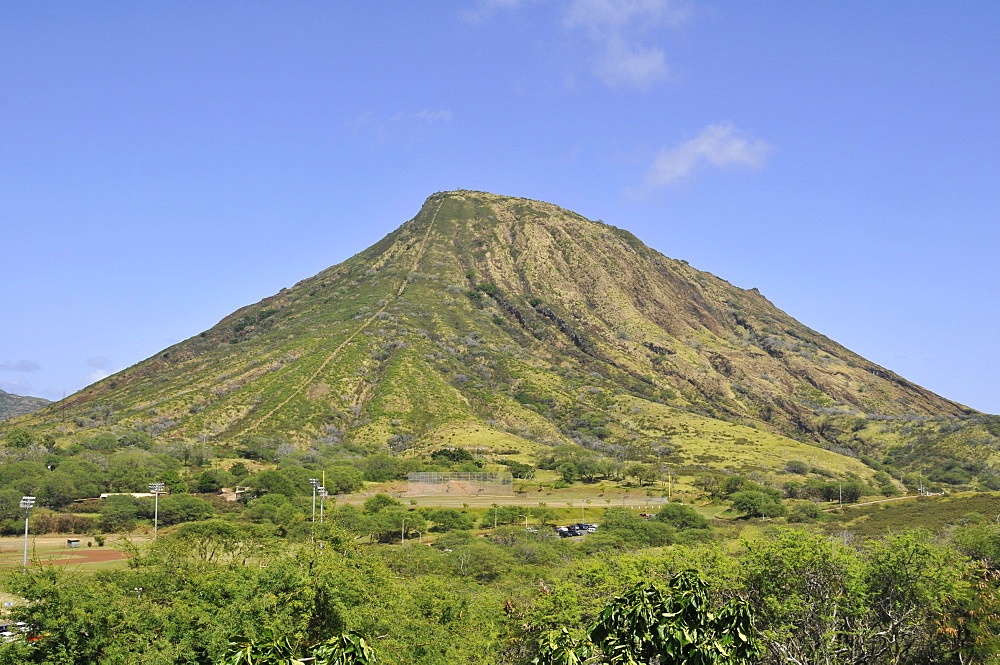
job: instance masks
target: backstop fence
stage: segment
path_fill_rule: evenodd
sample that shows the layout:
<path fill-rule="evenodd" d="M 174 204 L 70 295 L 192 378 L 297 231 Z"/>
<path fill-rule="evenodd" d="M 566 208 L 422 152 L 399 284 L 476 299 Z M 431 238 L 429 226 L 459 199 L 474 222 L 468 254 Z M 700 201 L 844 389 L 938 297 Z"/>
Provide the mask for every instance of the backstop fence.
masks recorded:
<path fill-rule="evenodd" d="M 408 484 L 407 495 L 412 496 L 444 495 L 467 496 L 513 496 L 513 481 L 511 473 L 483 472 L 410 472 L 408 476 Z"/>

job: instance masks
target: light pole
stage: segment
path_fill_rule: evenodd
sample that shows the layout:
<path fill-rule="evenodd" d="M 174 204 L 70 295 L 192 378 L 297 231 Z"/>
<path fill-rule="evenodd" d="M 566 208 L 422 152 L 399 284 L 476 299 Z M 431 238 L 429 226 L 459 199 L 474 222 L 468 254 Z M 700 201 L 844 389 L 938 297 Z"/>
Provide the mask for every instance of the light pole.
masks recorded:
<path fill-rule="evenodd" d="M 322 524 L 324 521 L 324 500 L 328 493 L 325 487 L 318 487 L 317 491 L 320 498 L 320 523 Z"/>
<path fill-rule="evenodd" d="M 402 520 L 401 529 L 401 545 L 405 545 L 405 516 Z"/>
<path fill-rule="evenodd" d="M 25 512 L 24 546 L 23 568 L 27 569 L 28 551 L 28 522 L 30 509 L 34 507 L 35 503 L 36 497 L 32 496 L 23 496 L 19 504 L 21 508 L 24 508 Z"/>
<path fill-rule="evenodd" d="M 165 484 L 161 481 L 156 483 L 149 483 L 149 488 L 150 492 L 154 493 L 154 540 L 156 540 L 158 531 L 158 498 L 160 493 L 164 492 Z"/>
<path fill-rule="evenodd" d="M 312 487 L 312 522 L 315 522 L 316 514 L 316 503 L 317 489 L 320 485 L 319 479 L 311 478 L 309 481 Z"/>

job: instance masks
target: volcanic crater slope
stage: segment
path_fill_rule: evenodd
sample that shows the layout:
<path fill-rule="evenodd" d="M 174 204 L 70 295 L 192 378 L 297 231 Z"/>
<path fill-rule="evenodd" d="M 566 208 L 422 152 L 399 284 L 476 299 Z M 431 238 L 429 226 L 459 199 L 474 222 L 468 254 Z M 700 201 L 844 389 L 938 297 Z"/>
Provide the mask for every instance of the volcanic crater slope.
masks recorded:
<path fill-rule="evenodd" d="M 358 255 L 223 319 L 215 326 L 24 420 L 70 438 L 98 430 L 141 429 L 167 439 L 235 444 L 252 436 L 279 437 L 300 447 L 332 442 L 387 446 L 395 453 L 445 444 L 473 445 L 491 451 L 524 451 L 544 445 L 574 443 L 616 454 L 636 450 L 690 464 L 713 464 L 724 458 L 730 466 L 776 466 L 788 459 L 818 460 L 834 454 L 821 447 L 857 454 L 874 445 L 863 433 L 873 423 L 902 418 L 960 418 L 976 412 L 923 389 L 795 321 L 754 289 L 745 290 L 647 247 L 631 233 L 543 202 L 469 191 L 432 194 L 415 217 Z"/>

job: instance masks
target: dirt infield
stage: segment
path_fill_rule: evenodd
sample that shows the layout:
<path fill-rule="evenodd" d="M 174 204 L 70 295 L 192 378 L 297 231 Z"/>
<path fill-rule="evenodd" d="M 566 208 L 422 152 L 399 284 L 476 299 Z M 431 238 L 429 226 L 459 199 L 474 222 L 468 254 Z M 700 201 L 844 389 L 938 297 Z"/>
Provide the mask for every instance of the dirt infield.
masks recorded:
<path fill-rule="evenodd" d="M 93 564 L 125 559 L 129 557 L 125 553 L 115 550 L 101 549 L 93 550 L 89 549 L 85 551 L 73 550 L 68 550 L 64 553 L 52 552 L 48 558 L 38 557 L 35 561 L 43 565 Z"/>

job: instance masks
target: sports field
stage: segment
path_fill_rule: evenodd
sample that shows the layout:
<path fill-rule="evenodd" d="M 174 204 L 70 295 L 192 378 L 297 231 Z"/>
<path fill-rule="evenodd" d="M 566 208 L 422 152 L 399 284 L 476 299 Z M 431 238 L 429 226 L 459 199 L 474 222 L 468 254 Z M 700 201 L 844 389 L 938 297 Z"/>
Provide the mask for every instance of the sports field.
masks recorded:
<path fill-rule="evenodd" d="M 50 535 L 28 536 L 28 565 L 63 565 L 77 567 L 83 570 L 97 570 L 123 566 L 127 557 L 126 554 L 118 550 L 115 545 L 118 541 L 117 536 L 108 536 L 103 547 L 99 546 L 92 536 L 64 534 L 60 535 Z M 24 552 L 24 537 L 1 537 L 0 542 L 0 567 L 13 567 L 22 565 Z M 81 547 L 71 548 L 67 541 L 73 538 L 79 539 Z"/>

